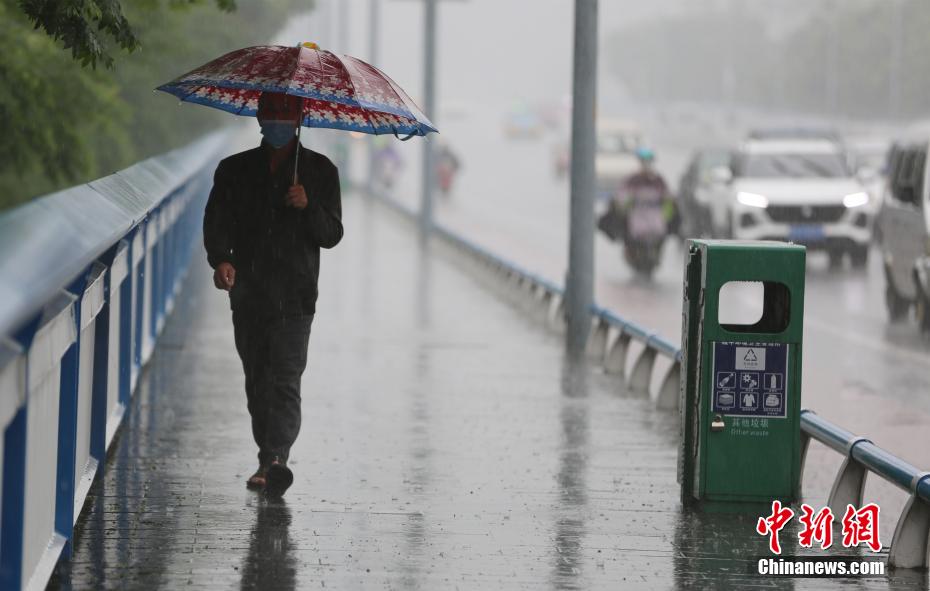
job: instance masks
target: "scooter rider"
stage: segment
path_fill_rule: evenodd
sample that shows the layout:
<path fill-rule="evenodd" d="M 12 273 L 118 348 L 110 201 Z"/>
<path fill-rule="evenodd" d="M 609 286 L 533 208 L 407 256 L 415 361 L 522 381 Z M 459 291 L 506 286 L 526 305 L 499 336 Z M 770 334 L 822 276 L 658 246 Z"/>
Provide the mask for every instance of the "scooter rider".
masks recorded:
<path fill-rule="evenodd" d="M 650 148 L 640 147 L 635 151 L 640 164 L 640 170 L 626 178 L 619 188 L 611 204 L 611 210 L 618 219 L 625 239 L 636 240 L 642 232 L 677 233 L 678 219 L 677 207 L 662 176 L 654 168 L 655 154 Z M 641 207 L 650 210 L 661 210 L 662 230 L 657 227 L 660 223 L 658 216 L 643 215 L 631 215 L 632 211 Z"/>

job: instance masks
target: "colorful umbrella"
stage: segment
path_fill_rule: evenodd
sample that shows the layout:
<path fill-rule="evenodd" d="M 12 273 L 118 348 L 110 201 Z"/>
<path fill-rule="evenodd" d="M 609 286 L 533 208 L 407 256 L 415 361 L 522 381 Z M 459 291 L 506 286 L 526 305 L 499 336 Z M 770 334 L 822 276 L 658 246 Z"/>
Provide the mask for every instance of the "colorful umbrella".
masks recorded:
<path fill-rule="evenodd" d="M 438 131 L 402 89 L 383 72 L 359 59 L 346 55 L 338 56 L 309 42 L 296 46 L 255 46 L 232 51 L 156 89 L 172 94 L 184 101 L 205 105 L 243 116 L 256 116 L 259 96 L 264 92 L 280 93 L 305 98 L 301 126 L 339 129 L 372 134 L 391 134 L 412 137 Z"/>

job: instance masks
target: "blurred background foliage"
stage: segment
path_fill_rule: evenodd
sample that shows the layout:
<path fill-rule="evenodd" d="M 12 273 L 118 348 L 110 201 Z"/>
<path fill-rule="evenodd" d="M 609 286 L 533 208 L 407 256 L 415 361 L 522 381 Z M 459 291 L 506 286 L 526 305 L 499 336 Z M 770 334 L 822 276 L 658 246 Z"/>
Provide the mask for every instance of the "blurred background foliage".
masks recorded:
<path fill-rule="evenodd" d="M 789 113 L 833 114 L 870 119 L 900 119 L 926 117 L 930 111 L 930 35 L 930 3 L 923 0 L 779 0 L 775 2 L 720 1 L 691 3 L 691 9 L 609 33 L 605 59 L 611 74 L 619 77 L 637 100 L 648 102 L 690 101 L 767 109 Z"/>
<path fill-rule="evenodd" d="M 139 160 L 180 146 L 229 120 L 230 115 L 189 105 L 181 106 L 173 97 L 152 91 L 158 85 L 235 48 L 268 42 L 293 14 L 313 7 L 309 0 L 141 0 L 99 0 L 96 5 L 116 6 L 130 28 L 132 43 L 125 43 L 127 31 L 109 35 L 92 17 L 87 22 L 96 46 L 77 50 L 65 37 L 55 38 L 27 17 L 28 1 L 0 0 L 0 119 L 4 128 L 0 138 L 0 210 L 43 194 L 112 173 Z M 86 51 L 96 51 L 97 59 L 89 59 Z"/>

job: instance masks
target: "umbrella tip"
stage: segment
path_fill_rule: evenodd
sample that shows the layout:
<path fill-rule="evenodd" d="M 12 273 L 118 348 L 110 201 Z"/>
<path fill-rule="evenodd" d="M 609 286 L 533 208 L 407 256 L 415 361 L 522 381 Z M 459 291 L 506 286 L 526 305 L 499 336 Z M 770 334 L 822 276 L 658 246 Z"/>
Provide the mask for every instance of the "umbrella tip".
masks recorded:
<path fill-rule="evenodd" d="M 301 47 L 310 49 L 319 50 L 320 49 L 318 44 L 313 42 L 303 42 L 298 44 L 298 47 Z"/>

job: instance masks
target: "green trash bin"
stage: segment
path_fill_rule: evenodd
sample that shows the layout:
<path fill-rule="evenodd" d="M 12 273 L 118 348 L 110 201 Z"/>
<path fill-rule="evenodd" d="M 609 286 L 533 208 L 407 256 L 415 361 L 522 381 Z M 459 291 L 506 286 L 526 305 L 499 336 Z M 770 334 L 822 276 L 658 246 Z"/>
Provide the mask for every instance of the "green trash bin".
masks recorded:
<path fill-rule="evenodd" d="M 804 286 L 806 250 L 803 246 L 769 241 L 689 240 L 683 306 L 682 364 L 680 397 L 681 427 L 678 474 L 683 504 L 709 510 L 752 511 L 768 508 L 774 498 L 790 504 L 799 497 L 800 467 L 800 408 Z M 720 319 L 720 290 L 729 282 L 759 282 L 762 287 L 761 317 L 752 324 L 721 324 Z"/>

